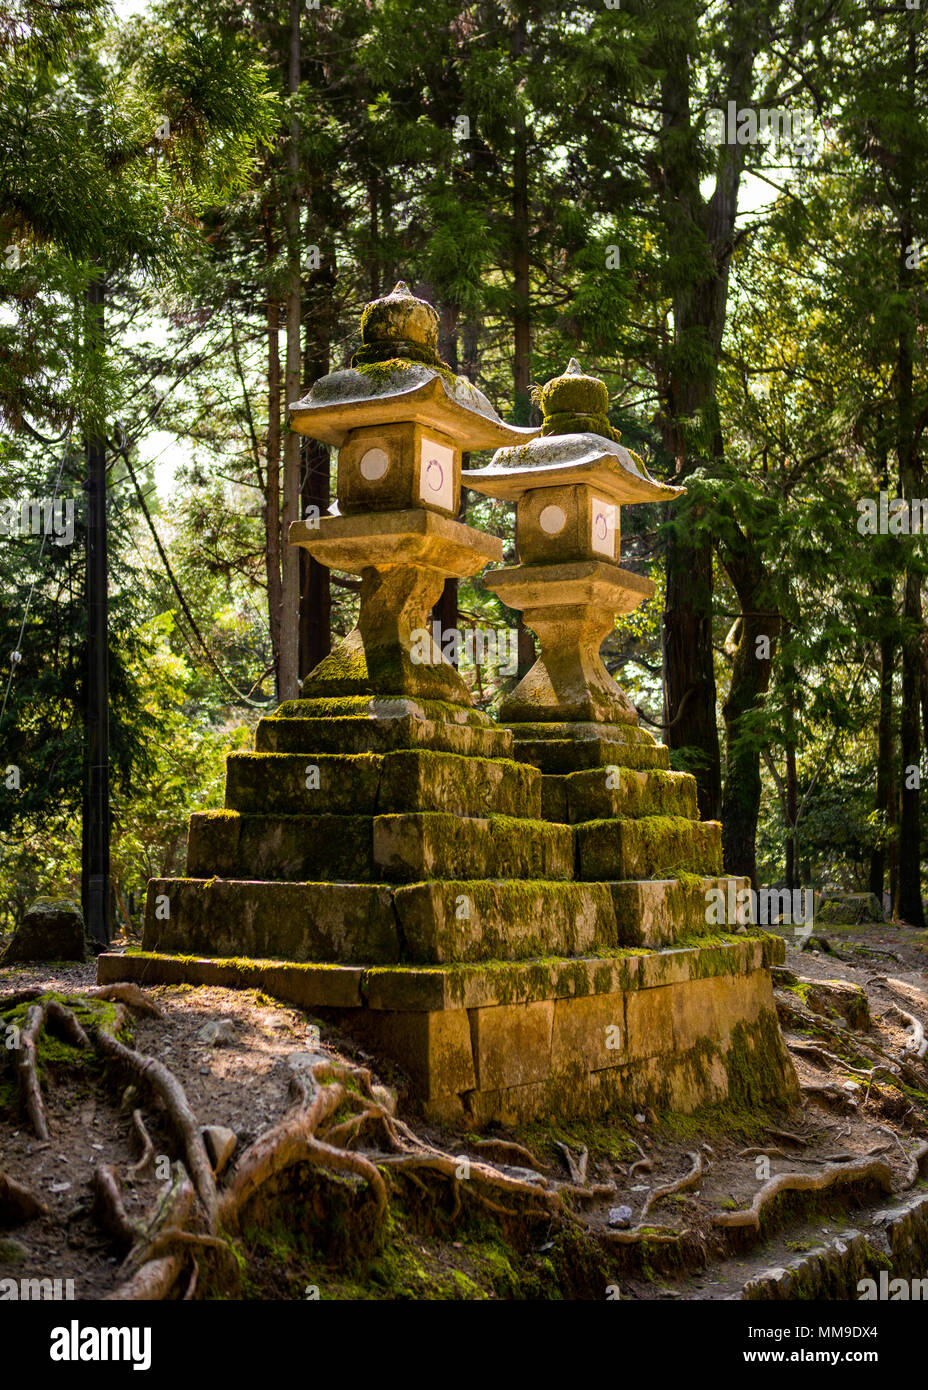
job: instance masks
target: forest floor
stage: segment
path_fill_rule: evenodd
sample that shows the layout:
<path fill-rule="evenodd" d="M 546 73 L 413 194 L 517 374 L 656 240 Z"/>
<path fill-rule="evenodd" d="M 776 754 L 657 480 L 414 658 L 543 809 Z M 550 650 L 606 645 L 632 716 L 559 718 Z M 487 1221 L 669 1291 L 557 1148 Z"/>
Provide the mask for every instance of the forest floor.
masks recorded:
<path fill-rule="evenodd" d="M 645 1113 L 464 1135 L 427 1126 L 406 1106 L 404 1077 L 379 1065 L 369 1094 L 407 1122 L 421 1161 L 389 1171 L 389 1208 L 376 1238 L 363 1214 L 371 1192 L 363 1177 L 311 1168 L 243 1223 L 240 1248 L 246 1271 L 234 1296 L 253 1298 L 528 1298 L 737 1299 L 749 1283 L 783 1289 L 780 1269 L 823 1247 L 842 1250 L 855 1233 L 877 1235 L 884 1210 L 922 1195 L 928 1212 L 928 1057 L 919 1057 L 919 1028 L 928 1030 L 928 942 L 925 934 L 882 924 L 827 929 L 801 950 L 788 937 L 786 966 L 774 972 L 778 1011 L 802 1088 L 802 1104 L 778 1116 L 736 1112 L 724 1106 L 690 1117 Z M 129 1221 L 143 1221 L 165 1189 L 170 1161 L 184 1155 L 175 1130 L 157 1104 L 143 1111 L 155 1155 L 146 1172 L 124 1181 L 143 1148 L 133 1112 L 143 1104 L 137 1088 L 115 1080 L 100 1058 L 60 1043 L 40 1056 L 41 1086 L 50 1138 L 40 1142 L 12 1103 L 0 1108 L 0 1172 L 33 1190 L 48 1210 L 0 1234 L 0 1278 L 73 1279 L 77 1299 L 104 1298 L 125 1280 L 124 1247 L 113 1236 L 94 1197 L 94 1170 L 109 1164 L 122 1178 L 122 1203 Z M 198 1122 L 232 1131 L 237 1159 L 261 1134 L 293 1113 L 294 1080 L 325 1060 L 347 1070 L 377 1065 L 337 1030 L 257 992 L 161 985 L 147 990 L 163 1014 L 132 1017 L 133 1048 L 166 1064 L 182 1084 Z M 96 983 L 92 964 L 0 970 L 0 992 L 33 987 L 70 996 Z M 453 1181 L 427 1157 L 436 1153 L 475 1165 L 475 1182 Z M 344 1145 L 376 1158 L 359 1127 Z M 208 1278 L 187 1283 L 190 1296 L 212 1296 Z M 747 1213 L 762 1190 L 769 1198 L 755 1222 Z M 773 1181 L 782 1174 L 804 1174 L 807 1183 L 784 1180 L 779 1194 Z"/>

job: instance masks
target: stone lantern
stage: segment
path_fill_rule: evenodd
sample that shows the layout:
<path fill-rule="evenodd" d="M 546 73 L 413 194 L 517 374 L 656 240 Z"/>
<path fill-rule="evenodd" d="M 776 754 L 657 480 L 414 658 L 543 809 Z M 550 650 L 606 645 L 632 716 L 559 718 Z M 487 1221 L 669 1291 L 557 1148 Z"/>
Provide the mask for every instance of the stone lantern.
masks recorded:
<path fill-rule="evenodd" d="M 412 633 L 425 627 L 446 578 L 471 576 L 502 556 L 500 541 L 458 521 L 462 452 L 524 442 L 537 432 L 503 423 L 484 394 L 438 359 L 438 312 L 400 282 L 390 294 L 367 305 L 361 319 L 362 345 L 348 369 L 336 371 L 316 382 L 304 398 L 290 407 L 292 429 L 338 448 L 338 514 L 291 524 L 289 542 L 305 547 L 322 565 L 362 576 L 358 625 L 303 682 L 302 698 L 361 695 L 410 696 L 470 704 L 467 686 L 428 634 L 432 660 L 412 660 Z"/>
<path fill-rule="evenodd" d="M 500 719 L 510 723 L 552 724 L 638 725 L 633 704 L 608 673 L 598 653 L 603 639 L 613 629 L 615 616 L 631 611 L 655 592 L 652 581 L 620 567 L 620 506 L 669 499 L 685 490 L 653 480 L 639 457 L 621 446 L 607 418 L 608 396 L 604 382 L 585 374 L 573 358 L 564 375 L 548 382 L 539 393 L 544 417 L 541 437 L 522 446 L 500 448 L 486 469 L 464 473 L 465 485 L 487 496 L 515 502 L 518 566 L 489 573 L 483 582 L 509 606 L 522 611 L 525 623 L 537 633 L 542 651 L 534 666 L 501 704 Z"/>

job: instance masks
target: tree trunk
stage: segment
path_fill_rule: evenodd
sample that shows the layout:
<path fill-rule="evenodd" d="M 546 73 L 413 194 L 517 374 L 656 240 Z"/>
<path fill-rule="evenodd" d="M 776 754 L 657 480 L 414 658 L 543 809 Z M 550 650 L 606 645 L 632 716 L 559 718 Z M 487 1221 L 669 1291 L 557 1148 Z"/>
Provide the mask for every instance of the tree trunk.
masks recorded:
<path fill-rule="evenodd" d="M 101 422 L 93 421 L 86 437 L 87 491 L 86 600 L 88 616 L 85 715 L 85 784 L 82 821 L 82 903 L 88 934 L 102 948 L 110 943 L 110 863 L 108 578 L 106 447 Z M 105 283 L 102 269 L 97 267 L 87 289 L 86 337 L 91 356 L 101 358 L 104 350 L 105 312 Z"/>
<path fill-rule="evenodd" d="M 269 623 L 277 698 L 281 699 L 280 670 L 280 650 L 282 594 L 280 556 L 280 457 L 281 435 L 280 397 L 281 385 L 279 346 L 279 305 L 276 300 L 269 299 L 267 305 L 267 344 L 268 424 L 266 470 L 266 492 L 264 510 L 266 544 L 265 563 L 266 567 Z M 268 232 L 270 262 L 272 249 Z"/>
<path fill-rule="evenodd" d="M 724 547 L 723 560 L 741 603 L 741 637 L 734 655 L 729 694 L 723 706 L 726 734 L 726 777 L 721 809 L 723 856 L 725 872 L 749 877 L 753 888 L 757 889 L 756 834 L 761 795 L 760 754 L 757 742 L 745 725 L 747 716 L 761 706 L 770 684 L 773 657 L 781 623 L 778 615 L 766 612 L 772 605 L 768 598 L 766 575 L 757 547 L 740 531 L 735 530 L 735 538 Z"/>
<path fill-rule="evenodd" d="M 877 737 L 877 768 L 875 798 L 875 810 L 883 815 L 888 829 L 891 805 L 895 797 L 894 778 L 893 685 L 896 645 L 896 639 L 893 630 L 893 585 L 891 576 L 887 576 L 872 585 L 875 612 L 883 616 L 885 627 L 880 642 L 880 672 L 879 711 Z M 887 855 L 884 845 L 880 843 L 871 853 L 869 877 L 869 890 L 883 907 L 883 901 Z"/>
<path fill-rule="evenodd" d="M 716 398 L 716 378 L 727 309 L 727 290 L 744 147 L 737 144 L 719 146 L 717 181 L 708 202 L 700 190 L 699 135 L 693 126 L 690 104 L 692 30 L 666 37 L 666 66 L 661 89 L 662 123 L 659 152 L 659 186 L 668 244 L 667 277 L 673 312 L 673 345 L 660 371 L 663 444 L 680 484 L 700 465 L 722 453 Z M 697 778 L 700 816 L 716 820 L 721 808 L 721 778 L 712 641 L 712 541 L 699 533 L 700 504 L 684 498 L 668 511 L 665 612 L 662 633 L 664 664 L 664 721 L 671 750 L 686 750 L 686 765 Z M 726 85 L 731 97 L 743 106 L 749 98 L 753 62 L 752 41 L 746 32 L 731 45 Z M 702 272 L 692 272 L 695 240 L 703 242 Z"/>
<path fill-rule="evenodd" d="M 921 658 L 923 630 L 919 564 L 910 562 L 907 554 L 904 594 L 902 644 L 902 702 L 900 719 L 901 785 L 899 848 L 898 916 L 915 928 L 926 927 L 921 888 L 921 833 L 919 776 L 921 759 L 920 697 L 921 691 Z M 898 417 L 897 452 L 901 493 L 910 502 L 920 495 L 921 472 L 913 404 L 913 353 L 915 337 L 914 302 L 916 291 L 911 270 L 907 266 L 908 248 L 914 240 L 912 146 L 905 153 L 899 175 L 905 201 L 900 219 L 899 286 L 909 308 L 899 334 L 896 372 Z M 910 112 L 915 116 L 917 57 L 914 27 L 909 26 L 907 85 Z"/>
<path fill-rule="evenodd" d="M 329 568 L 319 563 L 302 546 L 299 550 L 300 568 L 300 679 L 304 679 L 331 650 L 331 578 Z M 307 297 L 308 302 L 305 377 L 307 387 L 330 371 L 331 337 L 336 313 L 334 305 L 334 264 L 328 262 L 311 276 Z M 326 514 L 331 500 L 329 448 L 323 442 L 305 439 L 304 446 L 301 498 L 305 517 L 308 508 L 316 507 L 321 517 Z"/>
<path fill-rule="evenodd" d="M 789 735 L 786 746 L 786 812 L 787 816 L 786 835 L 786 887 L 792 891 L 801 887 L 801 877 L 799 869 L 799 852 L 797 819 L 799 802 L 798 795 L 798 783 L 795 738 Z"/>
<path fill-rule="evenodd" d="M 300 569 L 298 549 L 289 544 L 289 526 L 300 518 L 301 466 L 301 437 L 288 428 L 284 444 L 284 499 L 282 525 L 282 598 L 280 652 L 280 699 L 285 700 L 297 699 L 299 692 L 299 635 Z M 300 396 L 301 338 L 301 267 L 299 169 L 299 121 L 294 107 L 290 121 L 286 218 L 288 270 L 286 301 L 286 351 L 285 406 L 289 407 Z M 298 91 L 300 76 L 300 26 L 301 8 L 299 0 L 290 0 L 289 91 L 292 95 Z"/>
<path fill-rule="evenodd" d="M 530 318 L 530 248 L 528 167 L 528 132 L 520 106 L 516 112 L 514 138 L 512 210 L 513 320 L 513 422 L 522 425 L 528 424 L 531 410 L 530 387 L 531 325 Z M 524 17 L 519 16 L 511 36 L 511 52 L 516 59 L 523 54 L 526 44 L 526 26 Z"/>

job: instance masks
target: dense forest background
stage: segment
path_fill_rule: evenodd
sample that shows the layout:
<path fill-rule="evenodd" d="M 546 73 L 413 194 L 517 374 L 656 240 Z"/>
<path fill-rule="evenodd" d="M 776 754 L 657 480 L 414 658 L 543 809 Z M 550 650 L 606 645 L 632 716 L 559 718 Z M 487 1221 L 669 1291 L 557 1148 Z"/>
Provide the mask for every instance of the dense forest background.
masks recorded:
<path fill-rule="evenodd" d="M 358 347 L 361 307 L 402 279 L 441 311 L 441 356 L 483 388 L 506 419 L 536 422 L 533 390 L 574 357 L 609 384 L 612 422 L 656 476 L 687 485 L 680 503 L 624 510 L 622 562 L 656 580 L 656 598 L 619 625 L 604 647 L 607 663 L 699 788 L 701 816 L 722 819 L 726 867 L 762 883 L 888 893 L 899 918 L 924 926 L 928 651 L 922 592 L 927 546 L 903 505 L 925 495 L 928 156 L 926 11 L 914 0 L 565 2 L 170 0 L 124 16 L 97 0 L 7 0 L 0 20 L 0 498 L 74 501 L 73 541 L 10 524 L 0 541 L 0 928 L 11 928 L 37 893 L 79 893 L 86 646 L 84 483 L 89 449 L 105 447 L 109 464 L 113 865 L 117 921 L 132 924 L 148 877 L 181 873 L 189 811 L 221 804 L 223 758 L 353 624 L 358 582 L 322 569 L 283 542 L 290 519 L 335 497 L 331 451 L 287 432 L 286 405 Z M 516 628 L 517 619 L 477 582 L 448 586 L 438 614 L 447 627 Z M 510 509 L 469 495 L 466 519 L 513 542 Z M 477 702 L 492 709 L 511 676 L 463 660 Z"/>

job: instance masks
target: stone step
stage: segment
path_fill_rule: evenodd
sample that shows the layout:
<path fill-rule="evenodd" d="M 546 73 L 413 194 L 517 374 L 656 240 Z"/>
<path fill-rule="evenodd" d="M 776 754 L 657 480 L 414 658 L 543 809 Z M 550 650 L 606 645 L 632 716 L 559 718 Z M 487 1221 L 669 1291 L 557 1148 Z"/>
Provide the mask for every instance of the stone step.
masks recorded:
<path fill-rule="evenodd" d="M 572 823 L 615 817 L 632 818 L 661 815 L 697 820 L 696 781 L 690 774 L 656 769 L 641 771 L 613 764 L 562 776 L 544 774 L 542 782 L 542 811 L 545 818 Z"/>
<path fill-rule="evenodd" d="M 188 836 L 187 875 L 191 878 L 222 878 L 359 883 L 390 881 L 414 882 L 454 872 L 463 877 L 563 880 L 574 877 L 574 840 L 569 826 L 500 816 L 462 817 L 440 812 L 415 812 L 374 817 L 329 814 L 284 816 L 215 811 L 192 814 Z"/>
<path fill-rule="evenodd" d="M 531 1003 L 552 998 L 579 998 L 664 987 L 687 982 L 749 973 L 776 964 L 784 955 L 783 943 L 775 938 L 749 935 L 727 938 L 723 946 L 696 946 L 668 951 L 628 950 L 608 954 L 430 965 L 338 965 L 284 961 L 271 958 L 205 957 L 139 950 L 98 956 L 98 983 L 126 980 L 154 983 L 190 983 L 260 989 L 306 1007 L 356 1006 L 380 1011 L 427 1012 Z"/>
<path fill-rule="evenodd" d="M 450 871 L 463 878 L 534 880 L 573 880 L 574 874 L 575 843 L 569 826 L 551 824 L 543 820 L 499 816 L 467 818 L 444 813 L 410 813 L 378 816 L 373 823 L 374 860 L 381 878 L 391 881 L 415 882 L 423 879 L 444 878 Z"/>
<path fill-rule="evenodd" d="M 403 959 L 411 962 L 444 963 L 495 959 L 514 960 L 543 955 L 571 956 L 616 946 L 616 923 L 610 890 L 607 884 L 584 884 L 563 882 L 462 880 L 421 883 L 395 889 L 395 907 L 404 946 Z"/>
<path fill-rule="evenodd" d="M 286 717 L 274 716 L 259 720 L 255 734 L 255 751 L 300 754 L 325 753 L 352 754 L 365 753 L 382 753 L 398 750 L 424 748 L 437 752 L 492 758 L 512 756 L 512 735 L 508 730 L 487 728 L 460 723 L 456 724 L 406 715 L 393 717 L 349 716 L 330 718 Z"/>
<path fill-rule="evenodd" d="M 194 813 L 190 818 L 187 852 L 187 875 L 192 879 L 217 877 L 228 879 L 287 880 L 292 882 L 321 881 L 363 884 L 382 879 L 373 861 L 373 816 L 358 815 L 281 815 L 247 814 L 228 810 Z"/>
<path fill-rule="evenodd" d="M 401 957 L 401 945 L 391 888 L 380 885 L 285 882 L 186 878 L 150 880 L 142 945 L 147 950 L 203 954 L 221 957 L 276 957 L 284 960 L 376 964 L 396 963 Z"/>
<path fill-rule="evenodd" d="M 227 756 L 225 808 L 250 813 L 369 815 L 415 811 L 442 811 L 461 816 L 479 816 L 492 813 L 541 819 L 540 774 L 532 767 L 503 759 L 487 759 L 421 750 L 403 750 L 382 754 L 337 754 L 237 753 Z"/>
<path fill-rule="evenodd" d="M 548 955 L 518 961 L 414 967 L 299 964 L 295 961 L 223 959 L 145 953 L 98 958 L 99 980 L 176 981 L 264 988 L 338 1025 L 374 1053 L 392 1058 L 410 1077 L 412 1095 L 435 1122 L 524 1124 L 556 1113 L 583 1118 L 600 1115 L 615 1107 L 652 1107 L 686 1112 L 727 1099 L 744 1111 L 799 1099 L 795 1075 L 777 1028 L 770 978 L 771 938 L 733 938 L 717 945 L 664 952 L 626 951 L 555 960 Z"/>
<path fill-rule="evenodd" d="M 547 774 L 566 774 L 612 764 L 637 769 L 659 768 L 668 769 L 670 765 L 670 750 L 662 745 L 615 741 L 602 738 L 568 739 L 524 739 L 517 736 L 511 755 L 516 760 L 532 764 Z"/>
<path fill-rule="evenodd" d="M 474 880 L 431 882 L 402 886 L 186 878 L 150 881 L 142 946 L 149 950 L 348 964 L 444 963 L 554 955 L 567 956 L 616 947 L 616 922 L 609 885 L 538 881 Z"/>
<path fill-rule="evenodd" d="M 651 816 L 638 819 L 605 819 L 575 824 L 577 851 L 578 877 L 584 881 L 601 881 L 672 877 L 681 872 L 703 875 L 719 875 L 722 871 L 721 826 L 719 822 L 702 822 L 674 816 Z"/>
<path fill-rule="evenodd" d="M 716 933 L 721 929 L 707 918 L 712 890 L 720 890 L 727 898 L 730 883 L 735 893 L 751 886 L 748 878 L 702 877 L 686 875 L 682 878 L 619 881 L 610 884 L 617 926 L 617 940 L 621 946 L 656 948 L 667 946 L 681 938 Z"/>

